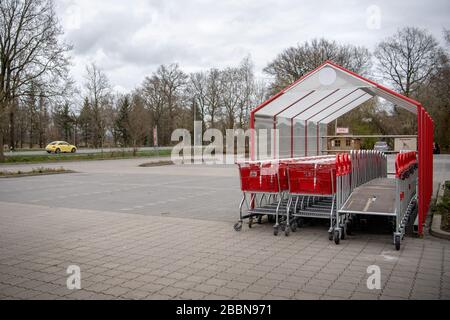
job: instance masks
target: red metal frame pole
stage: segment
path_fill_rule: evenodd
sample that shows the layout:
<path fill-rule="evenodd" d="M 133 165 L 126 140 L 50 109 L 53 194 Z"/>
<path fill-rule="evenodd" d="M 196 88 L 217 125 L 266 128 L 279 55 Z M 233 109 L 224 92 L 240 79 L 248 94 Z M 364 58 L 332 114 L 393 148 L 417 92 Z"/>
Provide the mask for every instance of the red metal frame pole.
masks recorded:
<path fill-rule="evenodd" d="M 295 157 L 294 156 L 294 140 L 293 136 L 294 132 L 294 118 L 291 118 L 291 142 L 290 140 L 291 146 L 291 158 Z"/>
<path fill-rule="evenodd" d="M 305 120 L 305 158 L 308 154 L 307 148 L 308 146 L 307 139 L 308 131 L 307 133 L 308 126 L 308 122 L 309 121 Z"/>
<path fill-rule="evenodd" d="M 418 191 L 418 231 L 419 235 L 422 235 L 423 229 L 422 223 L 423 219 L 424 203 L 424 196 L 423 192 L 424 188 L 424 181 L 423 177 L 424 169 L 425 165 L 423 155 L 423 139 L 424 133 L 423 114 L 423 110 L 422 106 L 418 106 L 418 123 L 419 157 L 419 168 Z"/>
<path fill-rule="evenodd" d="M 255 125 L 254 116 L 255 118 L 254 112 L 251 112 L 250 117 L 250 127 L 251 131 L 250 136 L 250 158 L 252 161 L 255 160 L 255 145 L 254 147 L 255 141 L 255 134 L 254 129 Z"/>
<path fill-rule="evenodd" d="M 277 137 L 276 131 L 277 127 L 277 116 L 274 116 L 273 123 L 273 130 L 274 128 L 273 135 L 273 158 L 276 159 L 276 149 L 277 145 L 276 141 Z"/>
<path fill-rule="evenodd" d="M 316 126 L 316 133 L 317 137 L 315 138 L 317 138 L 316 143 L 317 141 L 317 153 L 318 157 L 320 155 L 319 150 L 319 138 L 320 132 L 319 128 L 319 124 L 317 121 Z"/>

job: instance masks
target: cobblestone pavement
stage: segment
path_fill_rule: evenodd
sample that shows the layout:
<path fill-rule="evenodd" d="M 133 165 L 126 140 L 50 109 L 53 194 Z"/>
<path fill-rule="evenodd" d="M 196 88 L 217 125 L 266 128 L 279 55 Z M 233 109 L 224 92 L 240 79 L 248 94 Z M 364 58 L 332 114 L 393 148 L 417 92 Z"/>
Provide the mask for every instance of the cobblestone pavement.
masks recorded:
<path fill-rule="evenodd" d="M 41 205 L 0 202 L 0 299 L 350 299 L 450 299 L 450 242 L 426 236 L 425 239 L 406 238 L 399 252 L 393 250 L 390 235 L 366 234 L 356 235 L 336 246 L 327 239 L 326 230 L 320 226 L 303 228 L 288 237 L 282 236 L 274 237 L 269 224 L 257 225 L 250 230 L 245 226 L 240 234 L 233 231 L 231 222 L 190 219 L 47 206 Z M 78 265 L 81 269 L 81 290 L 69 291 L 66 286 L 68 265 Z M 381 269 L 381 290 L 367 290 L 368 265 L 378 265 Z"/>

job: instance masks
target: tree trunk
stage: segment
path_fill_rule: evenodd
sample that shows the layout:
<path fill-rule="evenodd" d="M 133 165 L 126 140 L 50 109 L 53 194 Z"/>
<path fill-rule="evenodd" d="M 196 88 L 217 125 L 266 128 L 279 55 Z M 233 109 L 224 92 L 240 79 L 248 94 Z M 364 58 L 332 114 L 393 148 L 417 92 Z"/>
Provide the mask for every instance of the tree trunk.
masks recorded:
<path fill-rule="evenodd" d="M 44 134 L 45 134 L 43 130 L 41 129 L 40 128 L 39 137 L 39 146 L 41 149 L 44 148 Z"/>
<path fill-rule="evenodd" d="M 4 145 L 3 136 L 3 132 L 0 128 L 0 162 L 4 162 L 5 159 L 4 154 Z"/>
<path fill-rule="evenodd" d="M 77 123 L 75 123 L 74 128 L 74 142 L 76 147 L 78 144 L 78 137 L 77 130 L 78 126 Z"/>
<path fill-rule="evenodd" d="M 14 112 L 10 112 L 9 118 L 10 122 L 10 139 L 9 144 L 10 150 L 14 150 L 15 148 L 15 116 Z"/>
<path fill-rule="evenodd" d="M 133 143 L 133 157 L 136 157 L 137 153 L 137 142 L 134 138 Z"/>
<path fill-rule="evenodd" d="M 29 148 L 31 149 L 33 146 L 33 120 L 31 115 L 30 119 L 29 136 Z"/>

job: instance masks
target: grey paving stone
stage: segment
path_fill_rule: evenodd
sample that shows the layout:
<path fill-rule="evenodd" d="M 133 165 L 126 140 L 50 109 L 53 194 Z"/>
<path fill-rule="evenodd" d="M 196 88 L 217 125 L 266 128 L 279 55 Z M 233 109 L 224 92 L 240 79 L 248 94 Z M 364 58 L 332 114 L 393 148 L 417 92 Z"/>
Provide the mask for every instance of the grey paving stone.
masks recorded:
<path fill-rule="evenodd" d="M 327 290 L 329 288 L 308 284 L 307 285 L 301 288 L 300 291 L 310 294 L 315 294 L 320 295 L 324 294 Z"/>
<path fill-rule="evenodd" d="M 373 294 L 357 292 L 354 292 L 351 297 L 352 300 L 378 300 L 379 296 L 379 294 Z"/>
<path fill-rule="evenodd" d="M 396 288 L 390 289 L 392 288 L 387 288 L 383 290 L 381 295 L 403 298 L 408 298 L 410 294 L 410 290 L 400 289 Z"/>
<path fill-rule="evenodd" d="M 330 296 L 337 297 L 343 299 L 347 299 L 351 297 L 352 293 L 352 291 L 350 290 L 344 290 L 332 288 L 329 288 L 325 293 L 325 295 Z"/>
<path fill-rule="evenodd" d="M 317 294 L 305 292 L 297 292 L 294 296 L 293 298 L 297 300 L 318 300 L 322 296 L 321 294 Z"/>
<path fill-rule="evenodd" d="M 258 300 L 262 299 L 264 295 L 252 292 L 240 292 L 236 297 L 237 299 L 244 300 Z"/>
<path fill-rule="evenodd" d="M 207 294 L 217 292 L 215 291 L 219 288 L 217 286 L 205 284 L 201 283 L 203 284 L 198 284 L 198 285 L 194 287 L 194 290 L 202 292 L 207 293 Z"/>
<path fill-rule="evenodd" d="M 390 244 L 390 235 L 361 233 L 337 247 L 319 234 L 324 231 L 317 226 L 307 227 L 287 238 L 272 236 L 268 225 L 263 225 L 237 233 L 232 230 L 232 222 L 123 213 L 114 212 L 114 207 L 99 211 L 82 209 L 54 208 L 30 204 L 2 202 L 4 189 L 0 188 L 0 232 L 3 236 L 0 258 L 0 298 L 45 299 L 212 299 L 218 298 L 239 299 L 348 299 L 385 299 L 398 298 L 429 299 L 450 299 L 450 243 L 432 238 L 420 239 L 406 237 L 400 252 L 394 251 Z M 82 270 L 82 291 L 71 291 L 66 288 L 66 267 L 77 262 Z M 365 283 L 368 276 L 366 269 L 369 264 L 378 264 L 382 269 L 383 290 L 369 291 Z M 139 175 L 135 176 L 140 181 L 125 187 L 146 189 L 148 183 Z M 386 255 L 394 258 L 386 262 Z M 126 188 L 116 181 L 117 187 Z M 176 175 L 176 179 L 185 179 Z"/>
<path fill-rule="evenodd" d="M 48 293 L 41 293 L 37 295 L 30 298 L 30 300 L 54 300 L 58 298 L 59 296 Z"/>
<path fill-rule="evenodd" d="M 216 294 L 224 296 L 231 298 L 236 296 L 241 291 L 237 289 L 235 289 L 224 287 L 219 287 L 215 292 Z"/>
<path fill-rule="evenodd" d="M 291 290 L 283 288 L 275 288 L 269 293 L 275 296 L 281 296 L 279 297 L 289 298 L 293 297 L 296 291 L 295 290 Z"/>
<path fill-rule="evenodd" d="M 186 290 L 179 295 L 179 298 L 189 300 L 198 300 L 203 299 L 206 295 L 206 293 L 198 291 L 192 290 Z"/>
<path fill-rule="evenodd" d="M 171 287 L 165 287 L 158 292 L 160 294 L 167 295 L 173 298 L 179 295 L 183 292 L 184 292 L 184 289 L 177 288 Z"/>

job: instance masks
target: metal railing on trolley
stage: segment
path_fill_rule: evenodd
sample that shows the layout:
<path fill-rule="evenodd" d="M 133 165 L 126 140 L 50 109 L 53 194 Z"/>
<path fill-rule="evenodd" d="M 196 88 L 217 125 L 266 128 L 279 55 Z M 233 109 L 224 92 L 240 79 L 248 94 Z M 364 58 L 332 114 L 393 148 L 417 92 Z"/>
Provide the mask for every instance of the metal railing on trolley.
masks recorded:
<path fill-rule="evenodd" d="M 234 227 L 235 231 L 240 231 L 246 219 L 251 229 L 255 219 L 260 224 L 265 216 L 269 222 L 274 223 L 273 228 L 274 235 L 278 235 L 280 229 L 288 236 L 291 231 L 295 232 L 305 218 L 329 219 L 329 238 L 337 243 L 346 236 L 351 215 L 338 213 L 340 208 L 350 195 L 354 188 L 378 177 L 384 177 L 387 173 L 386 156 L 380 152 L 363 150 L 334 155 L 244 162 L 238 163 L 242 191 L 243 195 L 239 208 L 240 213 L 239 220 Z"/>

